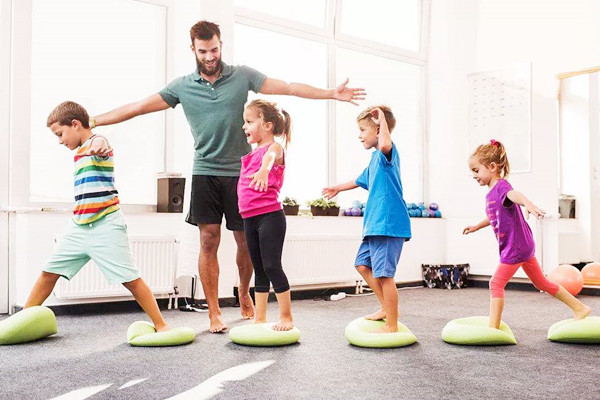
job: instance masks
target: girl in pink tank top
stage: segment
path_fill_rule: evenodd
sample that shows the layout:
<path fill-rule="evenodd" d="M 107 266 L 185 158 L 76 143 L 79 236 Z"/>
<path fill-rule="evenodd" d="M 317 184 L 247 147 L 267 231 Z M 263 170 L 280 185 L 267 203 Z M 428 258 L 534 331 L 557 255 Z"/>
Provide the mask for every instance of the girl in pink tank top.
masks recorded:
<path fill-rule="evenodd" d="M 283 183 L 285 164 L 284 149 L 290 141 L 290 117 L 286 112 L 277 108 L 276 104 L 261 100 L 253 100 L 244 111 L 244 123 L 243 128 L 249 144 L 256 144 L 256 148 L 242 158 L 242 164 L 237 189 L 239 211 L 244 221 L 244 229 L 246 240 L 255 271 L 255 292 L 256 306 L 255 323 L 266 323 L 266 310 L 271 283 L 275 292 L 280 310 L 280 320 L 272 325 L 272 329 L 282 331 L 291 330 L 294 326 L 291 310 L 291 299 L 289 283 L 281 265 L 281 258 L 286 228 L 286 222 L 278 196 Z M 274 140 L 276 136 L 283 138 L 284 146 Z"/>
<path fill-rule="evenodd" d="M 505 178 L 509 175 L 509 164 L 505 149 L 502 143 L 492 139 L 489 143 L 478 146 L 469 159 L 469 166 L 474 178 L 480 186 L 487 186 L 490 190 L 486 197 L 486 211 L 487 217 L 476 225 L 466 227 L 463 231 L 465 235 L 491 225 L 499 244 L 500 262 L 489 283 L 491 295 L 489 327 L 499 329 L 504 303 L 504 288 L 520 266 L 525 272 L 537 288 L 550 294 L 560 300 L 572 309 L 574 313 L 574 319 L 584 319 L 592 310 L 573 296 L 562 286 L 548 280 L 545 276 L 534 254 L 535 246 L 530 228 L 523 218 L 521 206 L 525 208 L 527 217 L 531 214 L 539 218 L 543 218 L 545 212 L 536 206 L 520 192 L 514 190 Z"/>

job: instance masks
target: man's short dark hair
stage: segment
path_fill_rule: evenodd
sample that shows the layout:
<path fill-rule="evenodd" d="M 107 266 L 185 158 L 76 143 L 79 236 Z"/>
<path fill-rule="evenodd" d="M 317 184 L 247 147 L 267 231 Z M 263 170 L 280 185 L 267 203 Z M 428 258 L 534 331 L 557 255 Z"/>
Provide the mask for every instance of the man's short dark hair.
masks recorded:
<path fill-rule="evenodd" d="M 190 38 L 193 45 L 195 39 L 204 40 L 210 40 L 216 35 L 220 41 L 221 35 L 219 25 L 208 21 L 202 20 L 193 25 L 190 31 Z"/>

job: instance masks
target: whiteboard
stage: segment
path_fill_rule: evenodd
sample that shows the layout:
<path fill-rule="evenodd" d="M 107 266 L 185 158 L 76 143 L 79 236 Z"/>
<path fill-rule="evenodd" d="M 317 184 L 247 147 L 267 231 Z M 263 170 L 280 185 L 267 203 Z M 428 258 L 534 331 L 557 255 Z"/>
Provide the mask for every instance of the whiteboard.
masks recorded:
<path fill-rule="evenodd" d="M 531 62 L 513 68 L 482 72 L 468 74 L 469 124 L 469 155 L 473 152 L 478 145 L 488 143 L 492 139 L 502 142 L 506 149 L 510 166 L 510 173 L 522 173 L 531 171 Z"/>

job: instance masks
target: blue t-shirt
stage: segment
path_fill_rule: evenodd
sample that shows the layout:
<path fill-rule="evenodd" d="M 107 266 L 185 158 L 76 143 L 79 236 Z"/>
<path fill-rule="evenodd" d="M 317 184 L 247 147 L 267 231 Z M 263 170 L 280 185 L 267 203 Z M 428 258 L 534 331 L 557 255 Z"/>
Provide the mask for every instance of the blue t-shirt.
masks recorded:
<path fill-rule="evenodd" d="M 396 146 L 393 143 L 390 155 L 390 160 L 379 150 L 374 151 L 369 165 L 355 181 L 357 185 L 369 191 L 368 199 L 363 222 L 363 238 L 367 236 L 387 236 L 411 239 L 411 226 L 406 204 L 403 198 L 403 192 L 400 174 L 400 160 Z"/>

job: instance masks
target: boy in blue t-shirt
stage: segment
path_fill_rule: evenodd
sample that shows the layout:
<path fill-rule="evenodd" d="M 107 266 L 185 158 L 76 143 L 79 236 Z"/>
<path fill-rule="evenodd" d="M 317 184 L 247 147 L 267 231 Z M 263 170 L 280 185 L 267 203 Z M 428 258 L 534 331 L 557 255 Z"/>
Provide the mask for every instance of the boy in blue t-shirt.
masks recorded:
<path fill-rule="evenodd" d="M 398 331 L 397 321 L 398 317 L 398 295 L 394 277 L 404 242 L 411 238 L 410 220 L 404 199 L 400 173 L 400 160 L 397 149 L 391 139 L 390 133 L 393 129 L 396 121 L 389 107 L 385 106 L 369 107 L 358 115 L 357 120 L 360 132 L 359 137 L 365 149 L 375 148 L 369 165 L 356 180 L 323 189 L 323 197 L 330 198 L 336 196 L 339 192 L 361 187 L 369 191 L 367 206 L 365 211 L 363 229 L 363 241 L 358 251 L 355 263 L 355 267 L 378 297 L 382 308 L 376 312 L 366 316 L 366 319 L 377 320 L 386 319 L 386 326 L 378 331 L 382 333 Z"/>

